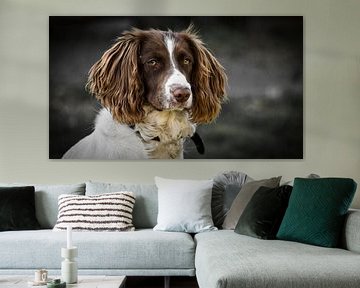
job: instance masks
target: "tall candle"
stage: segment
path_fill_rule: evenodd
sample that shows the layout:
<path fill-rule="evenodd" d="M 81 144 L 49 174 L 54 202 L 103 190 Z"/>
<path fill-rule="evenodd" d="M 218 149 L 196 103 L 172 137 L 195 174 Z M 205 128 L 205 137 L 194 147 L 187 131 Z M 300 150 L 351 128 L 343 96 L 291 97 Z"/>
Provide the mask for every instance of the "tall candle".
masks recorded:
<path fill-rule="evenodd" d="M 68 249 L 72 248 L 72 226 L 68 225 L 70 226 L 67 226 L 67 247 Z"/>

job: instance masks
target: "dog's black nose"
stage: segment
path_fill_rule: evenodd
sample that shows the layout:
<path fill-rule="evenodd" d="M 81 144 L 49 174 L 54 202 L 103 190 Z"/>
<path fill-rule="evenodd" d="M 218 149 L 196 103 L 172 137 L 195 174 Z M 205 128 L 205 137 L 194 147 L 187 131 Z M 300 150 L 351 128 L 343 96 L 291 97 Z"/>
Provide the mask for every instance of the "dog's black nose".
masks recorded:
<path fill-rule="evenodd" d="M 191 94 L 191 92 L 189 88 L 185 87 L 177 87 L 172 90 L 172 93 L 177 102 L 182 103 L 186 102 L 189 98 Z"/>

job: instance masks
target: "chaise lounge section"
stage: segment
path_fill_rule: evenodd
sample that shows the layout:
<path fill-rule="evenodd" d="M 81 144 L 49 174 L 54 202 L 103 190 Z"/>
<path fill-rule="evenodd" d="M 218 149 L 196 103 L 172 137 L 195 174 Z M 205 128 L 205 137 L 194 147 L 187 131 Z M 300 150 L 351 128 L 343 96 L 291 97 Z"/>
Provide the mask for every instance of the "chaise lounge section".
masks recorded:
<path fill-rule="evenodd" d="M 284 288 L 293 287 L 300 288 L 304 287 L 349 288 L 359 287 L 360 279 L 360 211 L 349 211 L 344 231 L 344 248 L 328 248 L 288 241 L 276 240 L 264 240 L 237 234 L 230 230 L 224 230 L 207 233 L 202 233 L 195 236 L 196 247 L 195 264 L 197 280 L 200 288 L 258 288 L 269 287 Z"/>

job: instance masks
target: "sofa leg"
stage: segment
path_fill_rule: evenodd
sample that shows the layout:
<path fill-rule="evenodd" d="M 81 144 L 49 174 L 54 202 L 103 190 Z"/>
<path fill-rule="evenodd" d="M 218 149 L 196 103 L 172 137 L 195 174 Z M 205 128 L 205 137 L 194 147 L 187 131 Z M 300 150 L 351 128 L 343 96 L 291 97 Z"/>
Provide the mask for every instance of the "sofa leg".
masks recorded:
<path fill-rule="evenodd" d="M 164 276 L 164 288 L 170 288 L 170 276 Z"/>

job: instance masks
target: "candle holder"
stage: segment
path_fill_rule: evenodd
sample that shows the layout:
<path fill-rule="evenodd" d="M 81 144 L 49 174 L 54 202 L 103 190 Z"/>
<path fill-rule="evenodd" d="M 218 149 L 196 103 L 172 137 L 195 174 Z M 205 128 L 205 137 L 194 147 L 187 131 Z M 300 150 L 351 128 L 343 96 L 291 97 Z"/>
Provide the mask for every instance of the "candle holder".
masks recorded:
<path fill-rule="evenodd" d="M 75 258 L 78 254 L 78 250 L 77 247 L 72 247 L 70 248 L 61 248 L 61 256 L 66 259 L 64 259 L 61 264 L 61 279 L 67 283 L 68 284 L 70 284 L 77 283 L 78 279 L 77 280 L 78 276 L 77 261 L 76 263 Z"/>

